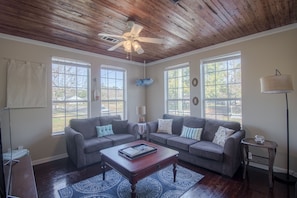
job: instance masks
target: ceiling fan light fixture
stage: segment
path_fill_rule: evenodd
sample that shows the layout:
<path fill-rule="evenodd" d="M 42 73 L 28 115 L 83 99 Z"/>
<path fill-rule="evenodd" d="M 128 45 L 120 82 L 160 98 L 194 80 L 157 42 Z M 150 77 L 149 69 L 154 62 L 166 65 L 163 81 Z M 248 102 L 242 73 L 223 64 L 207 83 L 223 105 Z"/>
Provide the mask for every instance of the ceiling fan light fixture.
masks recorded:
<path fill-rule="evenodd" d="M 132 51 L 132 47 L 131 42 L 132 41 L 128 40 L 123 43 L 124 49 L 126 52 L 131 53 Z"/>
<path fill-rule="evenodd" d="M 140 54 L 144 53 L 144 51 L 140 45 L 137 41 L 133 41 L 132 45 L 134 50 L 135 51 L 139 54 Z"/>

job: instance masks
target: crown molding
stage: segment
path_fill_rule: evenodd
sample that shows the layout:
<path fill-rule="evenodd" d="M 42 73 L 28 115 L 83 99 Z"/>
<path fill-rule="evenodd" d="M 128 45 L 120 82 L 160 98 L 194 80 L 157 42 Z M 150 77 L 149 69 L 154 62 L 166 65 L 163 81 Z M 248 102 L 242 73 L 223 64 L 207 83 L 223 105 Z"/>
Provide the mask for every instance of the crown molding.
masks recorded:
<path fill-rule="evenodd" d="M 295 24 L 292 24 L 269 30 L 254 34 L 236 39 L 228 41 L 214 45 L 207 47 L 195 50 L 181 54 L 174 56 L 166 58 L 152 62 L 148 63 L 147 66 L 151 66 L 169 61 L 178 59 L 208 51 L 217 49 L 223 47 L 229 46 L 235 44 L 259 38 L 275 34 L 288 31 L 295 29 L 297 29 L 297 23 L 293 23 Z"/>
<path fill-rule="evenodd" d="M 146 64 L 146 66 L 151 66 L 169 61 L 178 59 L 208 51 L 228 46 L 255 39 L 275 34 L 295 29 L 297 29 L 297 23 L 293 23 L 295 24 L 292 24 L 269 30 L 251 35 L 232 40 L 221 43 L 207 47 L 195 50 L 174 56 L 155 61 L 150 63 Z M 127 63 L 127 64 L 131 64 L 139 66 L 143 66 L 143 64 L 138 62 L 116 58 L 108 56 L 90 52 L 85 51 L 72 48 L 44 42 L 11 35 L 0 33 L 0 38 L 16 41 L 24 43 L 56 49 L 74 53 L 79 53 L 79 54 L 91 56 L 108 60 Z"/>
<path fill-rule="evenodd" d="M 113 61 L 122 62 L 129 64 L 138 65 L 136 66 L 141 66 L 144 64 L 133 61 L 121 59 L 95 53 L 85 51 L 68 47 L 58 45 L 40 41 L 35 40 L 6 34 L 0 33 L 0 38 L 24 43 L 38 46 L 47 47 L 55 49 L 69 52 L 74 53 L 78 53 L 84 55 L 100 58 Z"/>

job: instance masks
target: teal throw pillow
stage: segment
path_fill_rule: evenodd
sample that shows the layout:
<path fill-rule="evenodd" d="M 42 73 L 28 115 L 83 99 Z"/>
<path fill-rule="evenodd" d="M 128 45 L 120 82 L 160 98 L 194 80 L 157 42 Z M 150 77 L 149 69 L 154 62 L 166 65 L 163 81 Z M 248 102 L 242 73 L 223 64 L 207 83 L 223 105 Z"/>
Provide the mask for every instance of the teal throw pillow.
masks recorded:
<path fill-rule="evenodd" d="M 97 134 L 98 137 L 102 137 L 108 135 L 112 135 L 114 134 L 112 129 L 112 125 L 110 124 L 108 125 L 100 126 L 96 126 Z"/>
<path fill-rule="evenodd" d="M 193 139 L 200 141 L 202 132 L 202 128 L 192 128 L 184 126 L 183 127 L 182 132 L 180 136 L 183 137 Z"/>

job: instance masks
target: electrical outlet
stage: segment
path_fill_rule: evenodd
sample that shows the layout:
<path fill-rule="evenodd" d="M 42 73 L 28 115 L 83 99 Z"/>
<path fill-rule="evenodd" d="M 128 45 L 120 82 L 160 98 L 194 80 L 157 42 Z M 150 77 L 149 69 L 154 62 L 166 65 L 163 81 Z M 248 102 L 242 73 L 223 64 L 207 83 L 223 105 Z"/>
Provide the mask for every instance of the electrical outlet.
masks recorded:
<path fill-rule="evenodd" d="M 250 152 L 248 152 L 248 159 L 252 160 L 252 153 Z"/>

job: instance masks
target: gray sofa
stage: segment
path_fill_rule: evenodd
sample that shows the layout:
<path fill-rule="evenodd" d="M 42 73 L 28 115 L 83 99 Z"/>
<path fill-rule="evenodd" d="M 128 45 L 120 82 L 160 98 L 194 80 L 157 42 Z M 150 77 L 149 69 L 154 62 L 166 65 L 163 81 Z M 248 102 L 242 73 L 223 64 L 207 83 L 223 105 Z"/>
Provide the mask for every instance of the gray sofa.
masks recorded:
<path fill-rule="evenodd" d="M 245 137 L 245 131 L 241 129 L 240 123 L 235 122 L 207 119 L 190 116 L 177 116 L 164 114 L 162 119 L 173 119 L 172 126 L 172 134 L 157 132 L 158 126 L 158 121 L 148 122 L 147 125 L 147 140 L 179 151 L 179 159 L 216 172 L 231 177 L 235 174 L 241 163 L 241 154 L 240 143 L 241 139 Z M 222 126 L 231 129 L 235 131 L 225 142 L 224 146 L 219 145 L 212 142 L 219 126 Z M 203 128 L 200 141 L 193 139 L 182 137 L 180 137 L 183 126 L 194 128 Z"/>
<path fill-rule="evenodd" d="M 100 150 L 117 145 L 126 143 L 137 140 L 137 123 L 130 123 L 126 120 L 121 120 L 121 116 L 102 116 L 98 117 L 83 119 L 74 119 L 70 120 L 69 126 L 65 128 L 65 132 L 66 144 L 67 152 L 69 157 L 78 169 L 79 168 L 102 161 L 99 152 Z M 110 123 L 112 126 L 112 130 L 115 134 L 101 137 L 98 137 L 97 133 L 96 126 L 100 126 L 109 125 Z"/>

